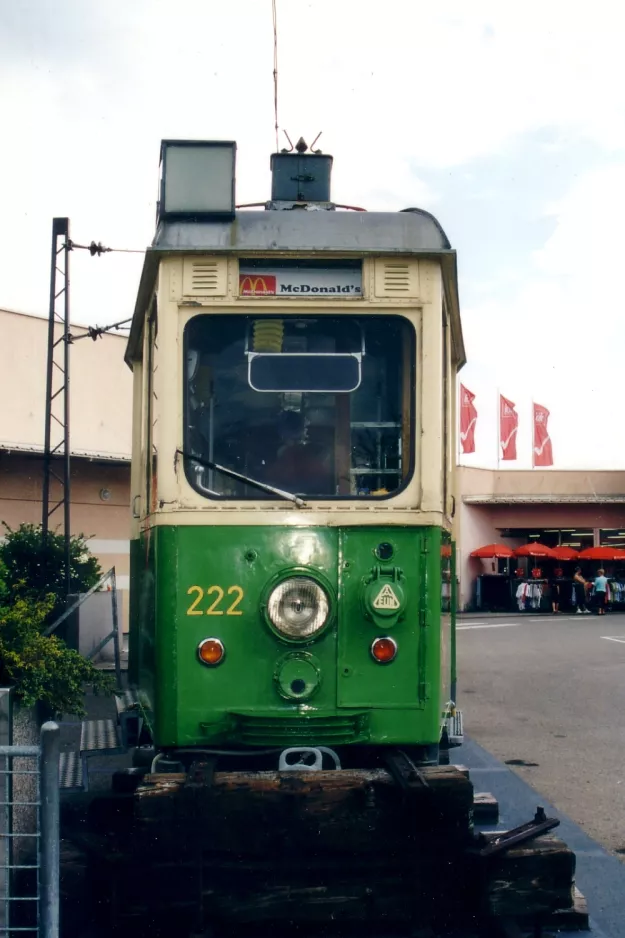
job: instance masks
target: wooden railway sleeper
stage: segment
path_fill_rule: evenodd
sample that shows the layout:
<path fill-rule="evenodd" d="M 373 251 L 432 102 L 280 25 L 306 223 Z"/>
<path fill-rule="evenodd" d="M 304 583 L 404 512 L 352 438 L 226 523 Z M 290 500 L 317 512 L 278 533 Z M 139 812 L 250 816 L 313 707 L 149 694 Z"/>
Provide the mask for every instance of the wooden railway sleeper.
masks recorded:
<path fill-rule="evenodd" d="M 188 776 L 189 781 L 193 784 L 208 788 L 212 787 L 218 758 L 216 755 L 204 755 L 201 761 L 193 761 L 189 769 Z"/>

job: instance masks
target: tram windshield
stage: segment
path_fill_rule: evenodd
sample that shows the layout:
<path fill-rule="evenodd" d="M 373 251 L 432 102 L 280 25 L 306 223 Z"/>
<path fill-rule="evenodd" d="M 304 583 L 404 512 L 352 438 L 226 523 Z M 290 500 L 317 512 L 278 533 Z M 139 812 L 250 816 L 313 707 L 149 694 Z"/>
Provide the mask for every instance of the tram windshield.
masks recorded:
<path fill-rule="evenodd" d="M 212 463 L 303 498 L 363 498 L 391 496 L 406 484 L 410 473 L 413 444 L 414 331 L 409 321 L 397 316 L 324 316 L 255 317 L 235 315 L 200 315 L 189 321 L 185 331 L 185 474 L 193 487 L 208 498 L 271 499 L 273 495 L 212 467 Z"/>

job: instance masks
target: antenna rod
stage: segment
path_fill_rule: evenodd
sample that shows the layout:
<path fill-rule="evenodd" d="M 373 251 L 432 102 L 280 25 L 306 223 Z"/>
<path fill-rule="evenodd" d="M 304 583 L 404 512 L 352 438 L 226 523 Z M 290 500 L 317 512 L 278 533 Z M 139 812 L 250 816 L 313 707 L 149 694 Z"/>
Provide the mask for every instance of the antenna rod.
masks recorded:
<path fill-rule="evenodd" d="M 278 62 L 277 39 L 277 19 L 276 0 L 272 0 L 272 13 L 274 40 L 274 65 L 273 69 L 274 87 L 274 105 L 275 125 L 276 153 L 279 148 L 278 129 Z"/>

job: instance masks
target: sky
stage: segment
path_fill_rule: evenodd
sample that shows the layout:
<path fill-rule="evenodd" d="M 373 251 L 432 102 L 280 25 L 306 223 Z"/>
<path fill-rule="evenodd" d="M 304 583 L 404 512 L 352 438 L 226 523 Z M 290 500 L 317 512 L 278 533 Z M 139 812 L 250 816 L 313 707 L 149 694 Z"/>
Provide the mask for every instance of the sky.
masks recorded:
<path fill-rule="evenodd" d="M 415 205 L 435 213 L 458 254 L 461 306 L 468 361 L 459 378 L 477 397 L 476 453 L 461 457 L 466 465 L 493 466 L 497 461 L 497 392 L 516 402 L 520 418 L 517 468 L 531 467 L 531 400 L 548 406 L 556 469 L 625 467 L 621 406 L 624 393 L 625 331 L 621 279 L 625 193 L 625 57 L 622 48 L 625 8 L 618 0 L 595 0 L 591 7 L 573 0 L 448 0 L 444 4 L 414 0 L 278 0 L 278 122 L 294 141 L 301 135 L 334 155 L 333 199 L 388 212 Z M 264 201 L 270 193 L 269 154 L 275 150 L 271 0 L 54 0 L 0 0 L 0 120 L 5 141 L 0 153 L 0 307 L 45 315 L 47 311 L 52 217 L 68 216 L 74 242 L 138 250 L 147 247 L 154 233 L 160 139 L 166 138 L 237 140 L 237 202 Z M 71 315 L 76 323 L 105 325 L 132 315 L 142 262 L 142 255 L 117 253 L 93 258 L 83 250 L 71 255 Z"/>

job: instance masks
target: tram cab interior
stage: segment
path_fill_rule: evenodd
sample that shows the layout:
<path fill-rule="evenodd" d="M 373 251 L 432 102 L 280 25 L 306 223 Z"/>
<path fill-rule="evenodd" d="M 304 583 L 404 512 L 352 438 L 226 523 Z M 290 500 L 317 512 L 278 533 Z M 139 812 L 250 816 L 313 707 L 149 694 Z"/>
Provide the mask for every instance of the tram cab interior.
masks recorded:
<path fill-rule="evenodd" d="M 415 332 L 409 320 L 397 317 L 303 313 L 289 316 L 196 316 L 185 328 L 185 460 L 187 481 L 199 492 L 215 498 L 271 498 L 271 492 L 263 491 L 211 467 L 214 463 L 270 486 L 281 488 L 302 498 L 389 498 L 403 486 L 411 469 L 411 434 L 414 423 L 413 387 L 415 359 Z"/>

